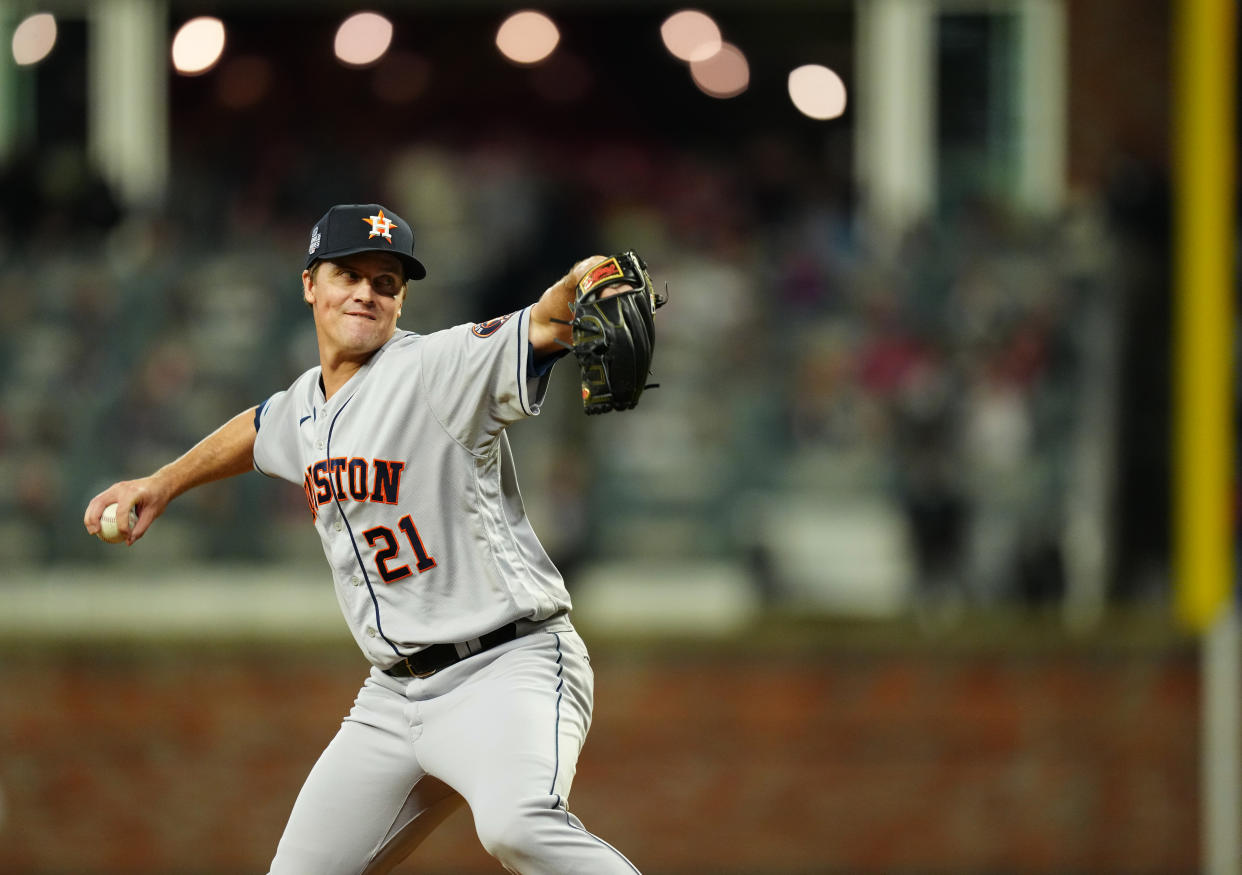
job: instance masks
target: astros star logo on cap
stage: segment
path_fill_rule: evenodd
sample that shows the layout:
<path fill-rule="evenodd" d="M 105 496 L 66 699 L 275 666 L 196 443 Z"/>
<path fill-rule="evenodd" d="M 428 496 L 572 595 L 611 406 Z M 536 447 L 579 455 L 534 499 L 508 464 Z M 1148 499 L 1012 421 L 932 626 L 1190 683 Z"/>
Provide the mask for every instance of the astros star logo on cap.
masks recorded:
<path fill-rule="evenodd" d="M 377 236 L 382 236 L 391 243 L 392 242 L 391 231 L 397 225 L 385 216 L 382 208 L 376 215 L 361 219 L 372 226 L 372 230 L 368 235 L 368 239 Z"/>

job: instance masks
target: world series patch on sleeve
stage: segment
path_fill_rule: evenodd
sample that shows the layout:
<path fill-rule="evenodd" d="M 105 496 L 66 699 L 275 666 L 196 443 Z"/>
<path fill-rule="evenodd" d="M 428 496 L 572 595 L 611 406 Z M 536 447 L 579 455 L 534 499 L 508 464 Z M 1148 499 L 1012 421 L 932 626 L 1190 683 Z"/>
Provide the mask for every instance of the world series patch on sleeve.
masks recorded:
<path fill-rule="evenodd" d="M 667 302 L 667 296 L 656 294 L 644 260 L 634 251 L 626 251 L 609 258 L 592 268 L 577 284 L 572 320 L 566 323 L 573 328 L 571 349 L 580 367 L 584 411 L 591 415 L 636 407 L 644 389 L 657 386 L 648 382 L 655 345 L 654 312 Z M 631 289 L 606 297 L 602 296 L 608 289 L 627 284 Z"/>

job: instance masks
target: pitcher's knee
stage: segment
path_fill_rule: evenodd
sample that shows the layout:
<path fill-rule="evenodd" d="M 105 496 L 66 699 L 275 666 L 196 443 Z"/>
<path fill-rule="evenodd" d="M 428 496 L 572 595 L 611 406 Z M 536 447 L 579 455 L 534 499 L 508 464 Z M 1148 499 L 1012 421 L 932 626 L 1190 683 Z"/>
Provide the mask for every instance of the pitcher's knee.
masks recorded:
<path fill-rule="evenodd" d="M 545 840 L 540 836 L 548 830 L 547 818 L 565 818 L 565 812 L 551 807 L 555 797 L 540 797 L 539 799 L 521 800 L 501 808 L 497 807 L 487 811 L 475 812 L 475 824 L 478 837 L 483 847 L 489 854 L 502 862 L 520 861 L 540 858 L 540 846 Z"/>

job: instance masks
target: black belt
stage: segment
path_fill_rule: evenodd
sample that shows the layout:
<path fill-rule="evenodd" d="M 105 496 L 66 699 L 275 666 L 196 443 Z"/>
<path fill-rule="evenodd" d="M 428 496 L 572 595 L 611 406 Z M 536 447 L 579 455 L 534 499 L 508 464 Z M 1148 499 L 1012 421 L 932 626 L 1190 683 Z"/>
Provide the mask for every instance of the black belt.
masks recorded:
<path fill-rule="evenodd" d="M 429 646 L 407 657 L 383 672 L 390 676 L 400 678 L 422 678 L 427 677 L 465 658 L 458 653 L 458 645 L 443 643 Z M 465 656 L 471 656 L 501 644 L 514 640 L 517 636 L 517 628 L 515 622 L 483 635 L 475 642 L 469 642 L 470 650 Z"/>

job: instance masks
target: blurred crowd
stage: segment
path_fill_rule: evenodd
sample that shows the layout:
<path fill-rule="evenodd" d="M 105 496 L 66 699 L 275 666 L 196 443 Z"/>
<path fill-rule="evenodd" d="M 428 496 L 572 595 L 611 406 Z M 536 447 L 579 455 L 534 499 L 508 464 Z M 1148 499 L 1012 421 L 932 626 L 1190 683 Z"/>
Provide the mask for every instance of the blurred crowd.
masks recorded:
<path fill-rule="evenodd" d="M 729 562 L 742 568 L 768 602 L 863 611 L 1056 600 L 1075 576 L 1106 574 L 1117 421 L 1109 412 L 1118 383 L 1116 256 L 1106 215 L 1085 199 L 1054 219 L 1024 219 L 983 198 L 968 199 L 894 240 L 871 229 L 840 169 L 824 154 L 774 135 L 711 154 L 619 140 L 584 150 L 517 136 L 421 141 L 360 163 L 324 152 L 288 162 L 280 144 L 244 167 L 181 156 L 167 205 L 156 211 L 120 209 L 82 161 L 5 170 L 29 189 L 0 219 L 0 477 L 0 560 L 6 568 L 72 561 L 117 562 L 121 553 L 84 536 L 80 514 L 91 494 L 116 479 L 143 474 L 174 457 L 239 410 L 259 403 L 317 361 L 311 318 L 300 300 L 300 269 L 310 224 L 332 202 L 378 200 L 411 219 L 429 279 L 413 285 L 400 327 L 422 332 L 499 315 L 530 303 L 579 256 L 625 248 L 640 250 L 671 302 L 659 313 L 653 388 L 638 410 L 588 420 L 579 410 L 573 362 L 558 366 L 542 420 L 511 428 L 528 511 L 571 582 L 582 552 L 623 560 L 641 543 L 644 557 Z M 255 474 L 190 493 L 172 507 L 140 547 L 149 561 L 245 560 L 284 562 L 318 552 L 300 490 Z"/>

